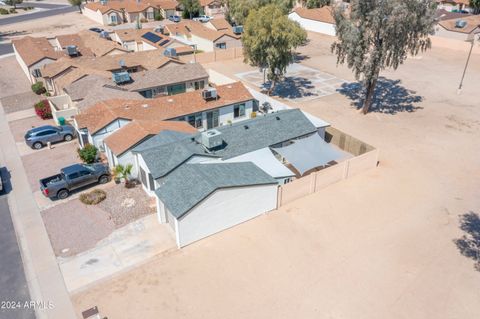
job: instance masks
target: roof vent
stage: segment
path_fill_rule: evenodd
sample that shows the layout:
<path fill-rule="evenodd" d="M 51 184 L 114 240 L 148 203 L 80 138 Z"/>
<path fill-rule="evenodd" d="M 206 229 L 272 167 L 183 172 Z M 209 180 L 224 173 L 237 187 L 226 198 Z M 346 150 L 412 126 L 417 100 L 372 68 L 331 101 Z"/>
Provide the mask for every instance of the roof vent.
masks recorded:
<path fill-rule="evenodd" d="M 171 98 L 167 99 L 168 102 L 172 103 L 174 100 Z"/>
<path fill-rule="evenodd" d="M 150 106 L 147 104 L 142 104 L 143 109 L 144 108 L 148 108 Z"/>
<path fill-rule="evenodd" d="M 166 48 L 163 54 L 164 54 L 164 56 L 171 58 L 175 58 L 177 57 L 177 53 L 175 48 Z"/>
<path fill-rule="evenodd" d="M 73 45 L 69 45 L 66 47 L 66 51 L 69 56 L 78 56 L 79 52 L 78 54 L 77 46 Z"/>
<path fill-rule="evenodd" d="M 457 20 L 455 23 L 455 28 L 463 28 L 467 25 L 467 21 L 463 20 Z"/>
<path fill-rule="evenodd" d="M 213 129 L 201 133 L 201 140 L 203 145 L 208 149 L 213 149 L 213 148 L 221 146 L 223 144 L 223 140 L 221 132 L 217 130 Z"/>
<path fill-rule="evenodd" d="M 276 120 L 280 120 L 280 117 L 278 116 L 276 116 Z"/>
<path fill-rule="evenodd" d="M 248 125 L 244 125 L 244 129 L 247 130 L 249 129 L 249 126 Z"/>
<path fill-rule="evenodd" d="M 106 39 L 111 39 L 109 34 L 108 31 L 101 31 L 100 33 L 100 37 Z"/>
<path fill-rule="evenodd" d="M 124 60 L 122 58 L 119 62 L 119 64 L 123 69 L 126 65 L 126 64 Z"/>
<path fill-rule="evenodd" d="M 217 92 L 216 88 L 207 88 L 202 91 L 202 96 L 204 100 L 218 99 L 217 98 Z"/>
<path fill-rule="evenodd" d="M 130 75 L 127 71 L 124 71 L 120 72 L 112 73 L 112 80 L 117 84 L 123 84 L 131 81 Z"/>

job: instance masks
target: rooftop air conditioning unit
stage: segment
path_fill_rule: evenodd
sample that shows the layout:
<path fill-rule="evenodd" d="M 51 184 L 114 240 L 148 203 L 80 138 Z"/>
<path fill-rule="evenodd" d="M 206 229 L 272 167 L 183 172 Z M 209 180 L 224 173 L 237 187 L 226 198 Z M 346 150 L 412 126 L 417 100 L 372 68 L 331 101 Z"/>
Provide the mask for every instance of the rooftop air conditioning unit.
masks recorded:
<path fill-rule="evenodd" d="M 458 28 L 463 28 L 467 25 L 467 21 L 463 20 L 457 20 L 455 23 L 455 27 Z"/>
<path fill-rule="evenodd" d="M 241 26 L 233 26 L 232 29 L 233 33 L 236 34 L 242 34 L 244 30 L 243 26 L 239 25 Z"/>
<path fill-rule="evenodd" d="M 122 84 L 127 83 L 131 81 L 130 74 L 126 71 L 121 71 L 123 72 L 118 72 L 112 73 L 112 80 L 117 84 Z"/>
<path fill-rule="evenodd" d="M 69 56 L 77 56 L 79 54 L 78 51 L 77 46 L 73 45 L 69 45 L 66 47 L 66 51 Z"/>
<path fill-rule="evenodd" d="M 212 149 L 220 146 L 223 145 L 223 138 L 221 132 L 215 129 L 212 129 L 201 133 L 201 140 L 203 145 L 208 149 Z"/>
<path fill-rule="evenodd" d="M 159 33 L 164 34 L 164 26 L 160 26 L 162 25 L 158 26 L 155 28 L 154 27 L 154 32 L 155 32 Z"/>
<path fill-rule="evenodd" d="M 217 97 L 217 92 L 216 88 L 207 88 L 202 91 L 202 95 L 203 99 L 208 100 L 212 99 L 216 99 Z"/>
<path fill-rule="evenodd" d="M 175 48 L 168 48 L 163 52 L 164 56 L 171 58 L 175 58 L 177 57 L 177 53 Z"/>
<path fill-rule="evenodd" d="M 105 31 L 101 31 L 100 33 L 100 37 L 106 39 L 111 39 L 110 36 L 109 32 L 104 30 Z"/>

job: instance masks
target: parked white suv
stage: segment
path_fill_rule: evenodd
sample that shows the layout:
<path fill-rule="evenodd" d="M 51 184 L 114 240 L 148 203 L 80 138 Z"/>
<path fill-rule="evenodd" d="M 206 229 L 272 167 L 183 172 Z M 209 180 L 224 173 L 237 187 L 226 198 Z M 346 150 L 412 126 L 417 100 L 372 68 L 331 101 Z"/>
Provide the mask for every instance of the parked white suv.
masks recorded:
<path fill-rule="evenodd" d="M 198 21 L 204 23 L 209 22 L 212 18 L 209 16 L 205 15 L 201 15 L 198 17 L 193 18 L 194 21 Z"/>

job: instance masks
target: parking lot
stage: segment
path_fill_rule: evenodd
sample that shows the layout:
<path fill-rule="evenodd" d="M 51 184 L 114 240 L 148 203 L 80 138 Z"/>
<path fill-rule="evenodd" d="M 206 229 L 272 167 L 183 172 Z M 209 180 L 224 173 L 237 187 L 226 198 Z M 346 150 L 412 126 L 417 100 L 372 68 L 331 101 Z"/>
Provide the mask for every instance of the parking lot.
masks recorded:
<path fill-rule="evenodd" d="M 273 95 L 289 100 L 294 100 L 298 102 L 309 101 L 336 93 L 345 81 L 334 76 L 316 69 L 298 64 L 292 64 L 287 68 L 287 72 L 284 81 L 276 86 Z M 252 84 L 257 87 L 263 87 L 264 76 L 262 72 L 256 70 L 234 74 L 239 78 Z"/>

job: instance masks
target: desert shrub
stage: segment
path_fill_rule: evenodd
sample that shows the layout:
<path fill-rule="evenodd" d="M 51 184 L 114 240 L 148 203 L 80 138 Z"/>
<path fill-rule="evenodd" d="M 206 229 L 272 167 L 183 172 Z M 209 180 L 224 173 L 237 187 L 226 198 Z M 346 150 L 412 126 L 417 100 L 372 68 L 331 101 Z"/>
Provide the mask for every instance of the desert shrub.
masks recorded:
<path fill-rule="evenodd" d="M 147 23 L 149 21 L 147 19 L 143 18 L 139 20 L 141 21 L 139 22 L 143 23 Z"/>
<path fill-rule="evenodd" d="M 6 9 L 2 8 L 0 8 L 0 15 L 8 15 L 9 13 L 10 12 Z"/>
<path fill-rule="evenodd" d="M 43 84 L 44 83 L 39 81 L 33 84 L 32 84 L 31 88 L 34 93 L 38 95 L 42 94 L 46 92 L 46 90 Z"/>
<path fill-rule="evenodd" d="M 160 12 L 156 12 L 158 13 L 155 13 L 154 18 L 155 21 L 161 21 L 165 18 L 163 16 Z"/>
<path fill-rule="evenodd" d="M 95 205 L 106 199 L 106 192 L 100 189 L 94 189 L 93 191 L 89 192 L 82 193 L 79 198 L 81 202 L 87 205 Z"/>
<path fill-rule="evenodd" d="M 94 163 L 98 152 L 98 150 L 95 146 L 91 144 L 88 144 L 83 147 L 85 148 L 80 148 L 77 150 L 78 154 L 82 161 L 88 164 Z"/>
<path fill-rule="evenodd" d="M 14 9 L 16 8 L 10 8 L 9 11 L 9 13 L 14 14 L 18 12 Z"/>
<path fill-rule="evenodd" d="M 41 100 L 34 105 L 35 113 L 42 119 L 49 119 L 53 118 L 51 109 L 48 100 Z"/>

